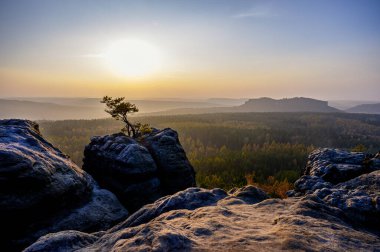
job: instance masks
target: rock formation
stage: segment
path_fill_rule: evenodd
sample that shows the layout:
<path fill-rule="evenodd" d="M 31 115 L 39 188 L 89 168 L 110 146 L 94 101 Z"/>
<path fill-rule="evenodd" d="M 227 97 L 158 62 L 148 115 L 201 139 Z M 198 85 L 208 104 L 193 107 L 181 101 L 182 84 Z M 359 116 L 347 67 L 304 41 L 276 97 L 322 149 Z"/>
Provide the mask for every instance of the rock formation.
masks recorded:
<path fill-rule="evenodd" d="M 240 106 L 236 107 L 238 111 L 243 112 L 320 112 L 324 113 L 335 112 L 342 112 L 335 108 L 328 106 L 328 102 L 314 99 L 301 97 L 287 98 L 277 100 L 270 98 L 264 97 L 262 98 L 254 99 L 250 99 Z"/>
<path fill-rule="evenodd" d="M 209 190 L 198 188 L 189 188 L 170 196 L 166 196 L 149 205 L 144 206 L 124 221 L 104 232 L 88 233 L 73 231 L 64 231 L 43 236 L 25 252 L 50 251 L 216 251 L 277 251 L 282 250 L 295 251 L 380 251 L 379 209 L 380 173 L 379 169 L 380 157 L 329 149 L 319 149 L 311 154 L 303 176 L 296 182 L 295 190 L 288 193 L 293 196 L 286 199 L 270 199 L 260 189 L 250 186 L 226 192 L 220 189 Z"/>
<path fill-rule="evenodd" d="M 177 133 L 171 129 L 165 129 L 160 131 L 156 130 L 150 134 L 144 136 L 138 140 L 128 137 L 123 134 L 116 134 L 104 136 L 93 137 L 90 144 L 85 147 L 83 169 L 92 175 L 101 186 L 115 193 L 122 202 L 130 211 L 134 212 L 142 206 L 148 203 L 152 203 L 157 199 L 165 195 L 171 194 L 195 185 L 195 175 L 194 170 L 189 162 L 183 149 L 179 142 Z"/>
<path fill-rule="evenodd" d="M 288 192 L 288 196 L 296 196 L 311 195 L 317 197 L 330 206 L 341 209 L 344 216 L 357 226 L 373 229 L 379 232 L 380 222 L 380 152 L 376 155 L 370 155 L 359 152 L 350 152 L 334 149 L 317 149 L 311 153 L 303 176 L 295 182 L 295 190 Z"/>
<path fill-rule="evenodd" d="M 127 217 L 128 213 L 111 192 L 99 188 L 95 181 L 88 174 L 78 167 L 64 154 L 54 147 L 41 136 L 37 124 L 29 121 L 19 120 L 0 120 L 0 220 L 2 231 L 0 247 L 2 251 L 17 251 L 33 242 L 43 235 L 48 233 L 71 229 L 90 232 L 106 229 Z"/>
<path fill-rule="evenodd" d="M 185 189 L 196 185 L 195 180 L 195 173 L 193 168 L 186 156 L 186 154 L 179 141 L 177 132 L 169 128 L 159 131 L 155 131 L 151 134 L 144 136 L 141 141 L 151 154 L 157 165 L 158 171 L 158 176 L 161 182 L 161 188 L 164 195 L 168 194 L 172 194 Z"/>
<path fill-rule="evenodd" d="M 296 181 L 294 190 L 288 192 L 289 199 L 271 199 L 261 190 L 252 186 L 232 189 L 228 192 L 218 189 L 186 188 L 194 184 L 194 172 L 178 140 L 177 133 L 169 129 L 155 132 L 136 141 L 121 134 L 93 138 L 90 145 L 86 147 L 85 167 L 103 184 L 118 192 L 128 206 L 137 210 L 127 218 L 127 211 L 112 193 L 99 187 L 90 175 L 76 166 L 68 157 L 42 138 L 35 123 L 21 120 L 1 120 L 0 125 L 0 219 L 2 231 L 0 247 L 2 251 L 17 251 L 32 243 L 24 252 L 51 251 L 258 251 L 277 251 L 282 250 L 295 251 L 380 251 L 380 154 L 370 155 L 333 149 L 318 149 L 311 153 L 302 177 Z M 159 198 L 155 202 L 137 209 L 140 204 Z M 161 197 L 175 191 L 179 192 Z"/>

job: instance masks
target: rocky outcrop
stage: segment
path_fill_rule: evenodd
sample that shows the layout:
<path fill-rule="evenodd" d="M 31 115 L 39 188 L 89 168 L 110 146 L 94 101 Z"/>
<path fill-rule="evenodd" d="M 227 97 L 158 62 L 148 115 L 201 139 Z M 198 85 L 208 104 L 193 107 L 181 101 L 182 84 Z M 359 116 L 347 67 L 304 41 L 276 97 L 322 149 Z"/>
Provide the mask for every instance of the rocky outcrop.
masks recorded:
<path fill-rule="evenodd" d="M 363 227 L 377 230 L 380 225 L 380 155 L 370 155 L 359 152 L 351 152 L 335 149 L 317 149 L 311 153 L 303 176 L 295 182 L 295 190 L 288 192 L 288 196 L 295 196 L 312 195 L 317 197 L 329 205 L 341 209 L 345 216 L 354 224 Z"/>
<path fill-rule="evenodd" d="M 190 188 L 159 200 L 152 204 L 145 206 L 123 222 L 105 232 L 90 234 L 78 232 L 65 231 L 44 236 L 26 250 L 26 252 L 53 251 L 224 251 L 339 251 L 345 250 L 352 251 L 374 251 L 380 249 L 380 240 L 377 235 L 364 230 L 355 229 L 344 217 L 343 211 L 329 205 L 315 195 L 308 195 L 302 198 L 276 199 L 268 199 L 264 192 L 252 186 L 244 188 L 227 193 L 220 189 L 209 190 L 197 188 Z"/>
<path fill-rule="evenodd" d="M 143 136 L 139 140 L 133 139 L 122 134 L 116 134 L 104 136 L 93 137 L 90 144 L 85 147 L 83 169 L 90 173 L 102 187 L 106 188 L 114 192 L 126 207 L 133 212 L 145 204 L 154 202 L 157 199 L 165 195 L 171 194 L 195 185 L 195 175 L 194 170 L 189 162 L 183 149 L 179 142 L 177 133 L 171 129 L 165 129 L 160 131 L 156 130 L 151 134 Z"/>
<path fill-rule="evenodd" d="M 160 131 L 156 131 L 151 134 L 143 136 L 141 142 L 148 150 L 151 154 L 157 165 L 158 171 L 158 176 L 161 182 L 161 188 L 164 194 L 172 194 L 189 187 L 195 186 L 195 173 L 193 168 L 186 156 L 186 154 L 179 141 L 177 132 L 168 128 Z"/>
<path fill-rule="evenodd" d="M 92 175 L 102 187 L 106 188 L 117 194 L 118 197 L 129 210 L 135 211 L 144 204 L 152 202 L 161 196 L 160 185 L 160 181 L 157 177 L 157 167 L 152 157 L 147 149 L 135 140 L 121 133 L 112 135 L 93 137 L 90 144 L 86 146 L 84 153 L 84 160 L 83 169 Z"/>
<path fill-rule="evenodd" d="M 36 123 L 20 120 L 1 120 L 0 125 L 0 221 L 2 230 L 0 247 L 2 251 L 18 251 L 33 242 L 25 252 L 50 251 L 256 251 L 380 251 L 380 154 L 370 155 L 333 149 L 318 149 L 311 153 L 303 175 L 295 184 L 295 189 L 288 193 L 290 197 L 286 199 L 271 199 L 261 190 L 252 186 L 233 189 L 227 192 L 221 189 L 210 190 L 192 187 L 182 190 L 181 186 L 188 187 L 194 183 L 194 173 L 178 140 L 177 134 L 169 129 L 155 132 L 136 141 L 121 134 L 93 138 L 91 144 L 86 147 L 86 167 L 104 184 L 120 191 L 124 201 L 137 201 L 127 206 L 138 207 L 138 200 L 149 201 L 175 190 L 181 191 L 160 198 L 140 208 L 127 218 L 127 212 L 112 193 L 99 187 L 90 175 L 76 166 L 68 157 L 41 137 Z M 180 182 L 170 184 L 171 179 Z"/>
<path fill-rule="evenodd" d="M 220 189 L 209 190 L 198 188 L 189 188 L 172 195 L 163 197 L 151 204 L 144 206 L 124 221 L 104 232 L 91 233 L 64 231 L 44 236 L 26 250 L 27 252 L 48 251 L 213 251 L 374 251 L 380 251 L 379 199 L 380 185 L 379 155 L 374 156 L 331 149 L 320 149 L 311 153 L 304 175 L 296 182 L 294 191 L 289 192 L 290 197 L 286 199 L 269 199 L 265 193 L 256 187 L 248 186 L 231 190 L 228 193 Z"/>
<path fill-rule="evenodd" d="M 20 120 L 0 120 L 0 220 L 2 231 L 0 247 L 2 251 L 18 250 L 30 244 L 43 235 L 48 233 L 71 229 L 89 232 L 107 229 L 121 220 L 126 218 L 128 214 L 127 210 L 123 207 L 112 193 L 106 190 L 99 188 L 91 176 L 78 167 L 64 154 L 53 146 L 42 137 L 38 129 L 38 125 L 30 121 Z"/>

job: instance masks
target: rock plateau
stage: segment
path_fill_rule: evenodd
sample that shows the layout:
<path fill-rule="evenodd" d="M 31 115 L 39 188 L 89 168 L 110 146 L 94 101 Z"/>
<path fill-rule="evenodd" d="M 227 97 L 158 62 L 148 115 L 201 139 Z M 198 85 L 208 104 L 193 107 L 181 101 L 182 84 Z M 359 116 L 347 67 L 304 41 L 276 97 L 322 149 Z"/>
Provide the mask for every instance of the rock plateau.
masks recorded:
<path fill-rule="evenodd" d="M 198 188 L 189 188 L 172 195 L 163 197 L 151 204 L 146 205 L 122 222 L 105 232 L 91 233 L 64 231 L 44 236 L 26 250 L 27 252 L 48 251 L 380 251 L 379 204 L 380 178 L 379 155 L 372 156 L 361 153 L 353 153 L 332 149 L 318 149 L 311 154 L 303 176 L 295 183 L 295 190 L 289 192 L 290 197 L 286 199 L 271 199 L 260 189 L 250 186 L 226 192 L 220 189 L 209 190 Z"/>
<path fill-rule="evenodd" d="M 264 251 L 380 251 L 380 154 L 374 155 L 354 153 L 336 149 L 318 149 L 312 152 L 301 177 L 296 181 L 294 190 L 288 192 L 288 199 L 273 199 L 257 187 L 247 186 L 226 191 L 217 188 L 211 190 L 194 187 L 194 172 L 178 140 L 177 133 L 170 129 L 156 131 L 137 140 L 118 134 L 101 137 L 94 137 L 85 150 L 84 171 L 78 167 L 64 154 L 43 139 L 35 123 L 21 120 L 2 120 L 0 124 L 0 220 L 2 224 L 1 251 L 17 251 L 30 244 L 24 251 L 28 252 L 49 251 Z M 116 195 L 132 213 L 129 217 L 128 212 L 119 202 Z"/>

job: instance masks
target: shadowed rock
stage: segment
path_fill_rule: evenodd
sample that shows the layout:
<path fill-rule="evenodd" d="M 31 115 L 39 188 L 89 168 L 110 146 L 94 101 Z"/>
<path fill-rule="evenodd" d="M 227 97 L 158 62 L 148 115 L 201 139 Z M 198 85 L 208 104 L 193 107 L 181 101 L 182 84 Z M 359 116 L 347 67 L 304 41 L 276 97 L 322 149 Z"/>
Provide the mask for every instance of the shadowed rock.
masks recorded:
<path fill-rule="evenodd" d="M 371 155 L 358 152 L 351 152 L 335 149 L 317 149 L 311 153 L 303 176 L 295 182 L 295 190 L 288 192 L 288 196 L 299 196 L 311 194 L 316 196 L 331 206 L 341 209 L 346 217 L 351 220 L 353 224 L 379 232 L 380 220 L 380 155 Z"/>
<path fill-rule="evenodd" d="M 308 175 L 320 177 L 325 181 L 335 184 L 349 180 L 363 174 L 371 172 L 380 169 L 379 159 L 367 154 L 360 152 L 350 152 L 338 149 L 330 149 L 326 148 L 324 149 L 318 149 L 314 151 L 309 155 L 306 167 L 304 171 L 304 175 Z"/>
<path fill-rule="evenodd" d="M 59 251 L 64 248 L 70 251 L 74 250 L 79 251 L 284 251 L 343 251 L 375 251 L 380 249 L 380 241 L 378 236 L 368 232 L 354 229 L 346 220 L 343 211 L 326 203 L 315 195 L 308 195 L 302 198 L 276 199 L 268 199 L 261 201 L 257 198 L 266 195 L 261 190 L 253 187 L 248 187 L 240 190 L 236 189 L 229 194 L 220 189 L 209 190 L 196 188 L 191 188 L 167 197 L 162 198 L 154 203 L 144 207 L 131 216 L 124 222 L 100 234 L 96 233 L 96 238 L 88 234 L 83 234 L 83 245 L 78 246 L 78 234 L 73 235 L 65 231 L 43 237 L 27 249 L 26 252 Z M 74 240 L 72 248 L 61 242 L 67 239 Z M 225 204 L 231 202 L 239 202 L 236 204 Z M 252 204 L 248 202 L 257 202 Z"/>
<path fill-rule="evenodd" d="M 40 134 L 37 124 L 30 121 L 20 120 L 0 120 L 0 221 L 2 226 L 1 247 L 4 251 L 18 250 L 34 241 L 41 236 L 51 232 L 62 230 L 73 229 L 90 232 L 109 228 L 114 224 L 127 216 L 127 212 L 111 192 L 100 189 L 91 177 L 77 166 L 64 154 L 47 142 Z"/>
<path fill-rule="evenodd" d="M 143 205 L 152 202 L 161 196 L 160 181 L 157 177 L 157 167 L 152 157 L 147 149 L 135 140 L 120 133 L 101 137 L 93 137 L 90 144 L 86 146 L 84 153 L 84 160 L 83 169 L 90 173 L 101 186 L 110 190 L 115 193 L 118 197 L 129 210 L 134 211 Z"/>
<path fill-rule="evenodd" d="M 193 168 L 186 156 L 186 154 L 179 141 L 177 132 L 168 128 L 145 136 L 141 141 L 144 146 L 148 149 L 156 163 L 159 171 L 158 175 L 160 179 L 162 189 L 164 194 L 171 194 L 187 188 L 195 186 L 195 173 Z"/>
<path fill-rule="evenodd" d="M 165 129 L 161 131 L 156 130 L 150 134 L 144 136 L 138 140 L 128 137 L 123 134 L 116 134 L 99 137 L 93 137 L 90 144 L 85 147 L 83 169 L 90 173 L 102 187 L 106 188 L 114 192 L 126 207 L 133 212 L 137 210 L 143 205 L 154 202 L 157 199 L 165 195 L 171 194 L 187 188 L 195 186 L 195 175 L 194 170 L 187 158 L 185 153 L 179 142 L 177 133 L 173 130 L 169 129 Z"/>

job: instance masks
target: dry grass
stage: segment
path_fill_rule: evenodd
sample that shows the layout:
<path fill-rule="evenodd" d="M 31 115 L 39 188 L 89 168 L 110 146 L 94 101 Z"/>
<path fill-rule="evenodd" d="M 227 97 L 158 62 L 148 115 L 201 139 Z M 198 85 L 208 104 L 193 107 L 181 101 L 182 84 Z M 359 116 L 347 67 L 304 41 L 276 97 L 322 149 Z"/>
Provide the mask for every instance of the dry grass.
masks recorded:
<path fill-rule="evenodd" d="M 257 187 L 261 189 L 267 193 L 272 197 L 277 198 L 285 198 L 287 197 L 286 192 L 292 189 L 293 189 L 293 184 L 288 182 L 287 179 L 280 181 L 276 180 L 273 176 L 269 176 L 266 181 L 265 183 L 261 183 L 255 182 L 255 175 L 256 174 L 252 173 L 251 174 L 247 174 L 245 177 L 248 185 L 252 185 Z"/>

